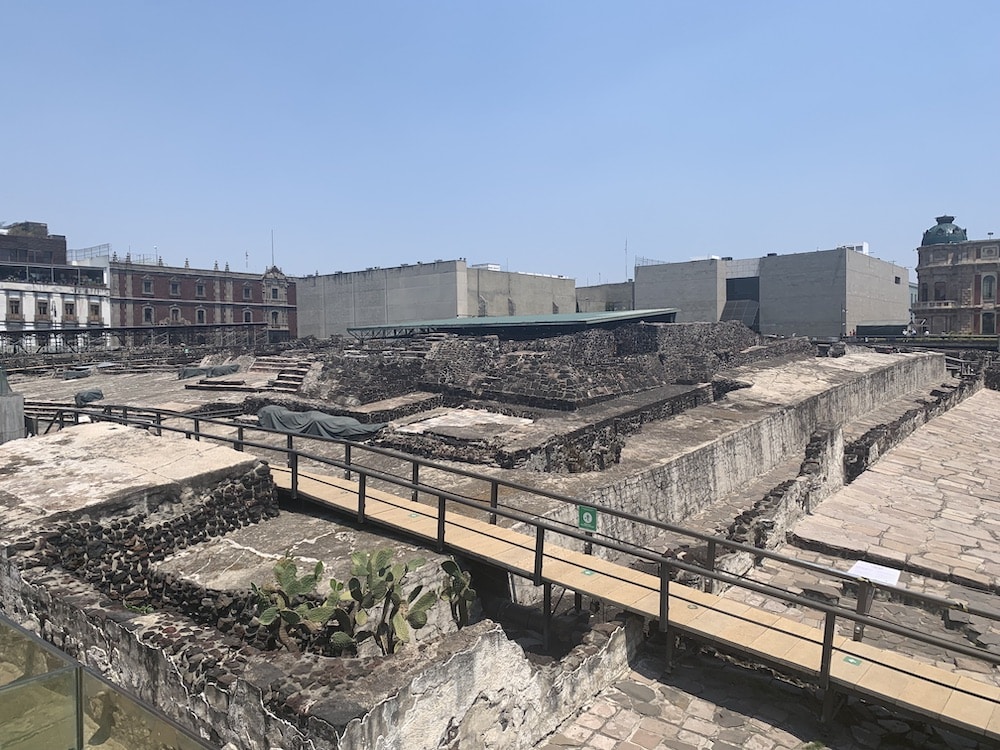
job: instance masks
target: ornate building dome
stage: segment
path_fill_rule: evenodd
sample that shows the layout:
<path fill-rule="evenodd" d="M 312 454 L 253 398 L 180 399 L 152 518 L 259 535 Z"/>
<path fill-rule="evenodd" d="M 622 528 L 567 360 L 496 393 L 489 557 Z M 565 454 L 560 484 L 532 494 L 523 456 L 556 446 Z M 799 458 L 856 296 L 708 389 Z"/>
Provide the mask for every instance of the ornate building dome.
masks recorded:
<path fill-rule="evenodd" d="M 953 223 L 955 217 L 944 215 L 936 217 L 937 225 L 924 232 L 921 246 L 956 243 L 967 241 L 967 234 L 965 229 L 959 227 Z"/>

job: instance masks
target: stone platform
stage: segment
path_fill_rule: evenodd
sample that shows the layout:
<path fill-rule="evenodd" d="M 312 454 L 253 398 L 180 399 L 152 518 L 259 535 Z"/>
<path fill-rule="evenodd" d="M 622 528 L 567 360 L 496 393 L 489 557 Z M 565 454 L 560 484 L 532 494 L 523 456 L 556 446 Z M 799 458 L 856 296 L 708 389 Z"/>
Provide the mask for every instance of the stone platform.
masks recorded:
<path fill-rule="evenodd" d="M 30 526 L 87 512 L 93 515 L 119 513 L 126 509 L 148 513 L 152 507 L 179 499 L 182 491 L 190 492 L 216 485 L 225 478 L 240 477 L 253 468 L 258 459 L 220 444 L 190 440 L 168 434 L 158 437 L 142 430 L 109 423 L 92 423 L 44 436 L 11 441 L 0 450 L 0 512 L 5 530 L 11 537 Z"/>

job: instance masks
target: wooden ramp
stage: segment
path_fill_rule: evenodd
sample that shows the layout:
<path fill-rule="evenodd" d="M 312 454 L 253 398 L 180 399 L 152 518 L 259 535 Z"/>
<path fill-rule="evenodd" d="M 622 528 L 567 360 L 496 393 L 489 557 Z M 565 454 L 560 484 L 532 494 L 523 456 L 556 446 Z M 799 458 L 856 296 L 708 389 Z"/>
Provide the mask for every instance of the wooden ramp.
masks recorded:
<path fill-rule="evenodd" d="M 1000 742 L 1000 687 L 928 665 L 910 657 L 835 635 L 830 659 L 829 686 L 840 693 L 855 695 L 935 723 L 945 724 L 976 737 Z M 667 609 L 670 628 L 734 655 L 771 665 L 785 672 L 822 682 L 823 630 L 756 608 L 672 582 Z M 540 580 L 602 601 L 650 619 L 660 619 L 660 578 L 547 542 L 544 544 Z M 516 574 L 537 580 L 535 539 L 529 535 L 453 512 L 445 515 L 444 540 L 450 551 L 477 558 Z M 439 542 L 438 507 L 366 487 L 364 519 L 435 545 Z M 359 513 L 359 483 L 320 474 L 298 472 L 298 495 L 318 504 L 357 517 Z M 292 490 L 292 475 L 289 469 L 272 466 L 272 474 L 279 489 Z"/>

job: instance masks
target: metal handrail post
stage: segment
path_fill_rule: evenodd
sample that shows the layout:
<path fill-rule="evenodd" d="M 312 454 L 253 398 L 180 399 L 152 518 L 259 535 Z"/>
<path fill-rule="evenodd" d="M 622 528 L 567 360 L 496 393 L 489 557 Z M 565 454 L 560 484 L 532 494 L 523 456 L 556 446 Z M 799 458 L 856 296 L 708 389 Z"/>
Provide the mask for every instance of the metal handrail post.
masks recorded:
<path fill-rule="evenodd" d="M 820 675 L 821 687 L 828 690 L 829 686 L 833 647 L 833 641 L 836 634 L 836 616 L 834 612 L 828 611 L 825 616 L 824 625 L 824 631 L 820 669 Z"/>
<path fill-rule="evenodd" d="M 715 540 L 708 541 L 706 568 L 714 574 L 717 556 L 717 545 Z M 708 575 L 704 580 L 704 584 L 703 588 L 704 592 L 710 594 L 714 593 L 715 583 L 715 579 Z"/>
<path fill-rule="evenodd" d="M 445 526 L 446 498 L 442 495 L 438 495 L 438 502 L 437 536 L 438 552 L 444 553 L 445 549 Z"/>
<path fill-rule="evenodd" d="M 416 485 L 419 483 L 419 464 L 415 459 L 412 463 L 412 471 L 411 475 L 413 484 Z M 415 488 L 411 491 L 411 500 L 417 503 L 419 495 L 419 490 Z"/>
<path fill-rule="evenodd" d="M 358 512 L 357 517 L 359 523 L 363 524 L 366 518 L 365 514 L 366 496 L 366 483 L 367 475 L 363 473 L 359 473 L 358 482 Z"/>
<path fill-rule="evenodd" d="M 351 479 L 351 444 L 344 444 L 344 456 L 345 470 L 344 477 L 347 481 Z"/>
<path fill-rule="evenodd" d="M 298 455 L 295 451 L 289 454 L 290 460 L 291 486 L 291 493 L 292 499 L 298 499 L 298 482 L 299 478 L 298 467 Z"/>
<path fill-rule="evenodd" d="M 542 571 L 544 551 L 544 527 L 540 525 L 536 527 L 536 538 L 533 581 L 536 586 L 542 584 Z"/>
<path fill-rule="evenodd" d="M 857 614 L 868 615 L 874 598 L 875 588 L 869 580 L 863 578 L 858 580 L 857 604 L 856 609 Z M 864 624 L 856 621 L 854 624 L 852 636 L 853 641 L 858 642 L 862 641 L 864 633 Z"/>
<path fill-rule="evenodd" d="M 286 460 L 289 467 L 291 466 L 293 450 L 293 435 L 289 433 L 286 438 Z"/>
<path fill-rule="evenodd" d="M 498 500 L 499 486 L 496 480 L 492 480 L 490 484 L 490 508 L 494 511 L 498 508 Z M 497 521 L 497 514 L 494 512 L 489 513 L 489 523 L 492 525 L 496 525 Z"/>
<path fill-rule="evenodd" d="M 551 625 L 552 619 L 552 583 L 546 582 L 543 587 L 543 606 L 544 610 L 543 631 L 543 645 L 547 652 L 551 646 L 552 629 Z"/>
<path fill-rule="evenodd" d="M 241 425 L 237 427 L 237 440 L 234 445 L 234 449 L 240 452 L 242 452 L 244 448 L 244 427 Z"/>
<path fill-rule="evenodd" d="M 660 586 L 659 617 L 658 630 L 664 634 L 666 643 L 665 648 L 665 667 L 668 672 L 673 669 L 673 656 L 674 640 L 671 630 L 669 620 L 669 586 L 670 580 L 668 563 L 664 560 L 659 563 L 659 579 Z"/>

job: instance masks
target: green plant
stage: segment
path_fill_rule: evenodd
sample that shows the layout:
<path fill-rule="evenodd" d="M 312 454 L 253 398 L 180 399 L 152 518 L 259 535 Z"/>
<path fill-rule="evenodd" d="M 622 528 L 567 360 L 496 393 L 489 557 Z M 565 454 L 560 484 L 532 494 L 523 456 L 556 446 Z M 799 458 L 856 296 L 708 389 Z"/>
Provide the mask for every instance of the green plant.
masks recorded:
<path fill-rule="evenodd" d="M 298 652 L 299 648 L 289 629 L 299 627 L 312 631 L 318 630 L 330 618 L 323 606 L 307 601 L 302 601 L 302 597 L 315 590 L 316 585 L 323 572 L 323 562 L 317 562 L 312 572 L 298 576 L 296 564 L 291 557 L 285 556 L 274 566 L 275 584 L 262 588 L 251 583 L 252 591 L 266 608 L 257 618 L 262 626 L 273 629 L 278 639 L 289 651 Z"/>
<path fill-rule="evenodd" d="M 441 598 L 448 600 L 453 618 L 459 629 L 469 624 L 469 609 L 477 596 L 476 591 L 470 586 L 471 580 L 471 574 L 462 570 L 454 559 L 444 560 L 441 567 L 446 574 L 445 582 L 442 588 Z"/>
<path fill-rule="evenodd" d="M 382 549 L 372 553 L 352 553 L 352 577 L 348 584 L 349 594 L 357 605 L 354 615 L 354 639 L 359 643 L 372 637 L 383 654 L 394 654 L 402 644 L 410 641 L 410 629 L 418 629 L 426 626 L 429 610 L 439 598 L 435 591 L 422 592 L 422 585 L 416 586 L 404 599 L 403 583 L 407 575 L 424 564 L 424 559 L 416 558 L 404 563 L 392 563 L 392 550 Z"/>
<path fill-rule="evenodd" d="M 149 604 L 141 605 L 130 604 L 123 600 L 123 604 L 127 610 L 140 614 L 150 614 L 155 611 L 153 606 Z"/>
<path fill-rule="evenodd" d="M 352 553 L 352 576 L 346 584 L 331 577 L 330 590 L 322 604 L 303 598 L 314 591 L 323 571 L 323 562 L 317 562 L 313 572 L 299 576 L 294 560 L 286 555 L 274 567 L 275 582 L 263 588 L 251 583 L 251 589 L 264 609 L 256 618 L 262 626 L 272 629 L 280 643 L 290 651 L 299 652 L 294 636 L 296 628 L 316 632 L 325 627 L 330 629 L 330 643 L 336 652 L 357 648 L 359 643 L 372 639 L 383 655 L 395 653 L 401 645 L 410 641 L 411 631 L 426 626 L 429 610 L 439 599 L 435 591 L 423 591 L 423 585 L 415 586 L 405 598 L 403 594 L 406 575 L 424 565 L 424 560 L 417 558 L 404 563 L 394 563 L 392 550 L 382 549 L 372 553 Z"/>

